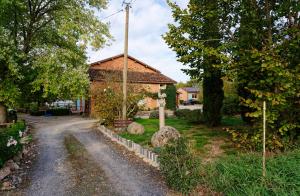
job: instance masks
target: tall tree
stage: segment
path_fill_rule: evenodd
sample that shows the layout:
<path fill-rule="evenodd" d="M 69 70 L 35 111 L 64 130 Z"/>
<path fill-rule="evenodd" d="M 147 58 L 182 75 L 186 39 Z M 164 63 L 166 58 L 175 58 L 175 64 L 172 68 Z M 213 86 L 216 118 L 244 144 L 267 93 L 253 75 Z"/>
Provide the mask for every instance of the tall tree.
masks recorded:
<path fill-rule="evenodd" d="M 189 68 L 183 70 L 192 77 L 203 81 L 203 110 L 204 116 L 208 125 L 213 126 L 220 124 L 221 118 L 221 110 L 224 96 L 223 87 L 223 82 L 221 78 L 223 74 L 221 67 L 221 65 L 227 62 L 228 58 L 226 46 L 226 40 L 229 34 L 230 28 L 228 13 L 229 11 L 228 6 L 231 2 L 220 0 L 190 0 L 187 9 L 182 9 L 174 3 L 169 2 L 169 4 L 172 9 L 175 24 L 168 24 L 169 30 L 164 37 L 167 44 L 176 52 L 178 60 L 184 64 L 189 66 Z"/>
<path fill-rule="evenodd" d="M 268 123 L 268 131 L 272 133 L 272 141 L 275 147 L 285 147 L 286 142 L 295 141 L 296 138 L 300 136 L 300 121 L 299 117 L 300 111 L 299 95 L 300 89 L 299 81 L 300 75 L 300 60 L 299 56 L 300 50 L 300 2 L 293 0 L 284 1 L 278 0 L 273 1 L 267 0 L 255 1 L 239 0 L 239 9 L 240 21 L 238 21 L 239 27 L 236 34 L 235 60 L 235 64 L 234 68 L 238 76 L 239 90 L 239 94 L 241 98 L 241 103 L 245 106 L 244 114 L 246 118 L 251 119 L 252 123 L 259 123 L 262 117 L 261 107 L 263 101 L 267 101 L 268 105 L 267 115 Z"/>
<path fill-rule="evenodd" d="M 101 22 L 95 15 L 95 11 L 100 11 L 106 7 L 106 0 L 18 0 L 6 1 L 0 1 L 0 41 L 1 49 L 0 61 L 1 65 L 0 70 L 0 123 L 4 121 L 5 107 L 10 106 L 14 106 L 23 100 L 30 101 L 37 99 L 58 98 L 65 99 L 69 99 L 84 95 L 89 82 L 87 72 L 88 66 L 86 62 L 86 49 L 89 44 L 94 48 L 101 48 L 110 37 L 107 25 Z"/>

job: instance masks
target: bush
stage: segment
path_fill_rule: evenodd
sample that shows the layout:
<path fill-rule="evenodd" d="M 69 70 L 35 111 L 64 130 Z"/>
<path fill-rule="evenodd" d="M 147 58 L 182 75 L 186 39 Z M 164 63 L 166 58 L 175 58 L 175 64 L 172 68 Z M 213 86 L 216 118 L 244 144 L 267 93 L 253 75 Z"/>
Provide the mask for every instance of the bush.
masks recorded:
<path fill-rule="evenodd" d="M 161 149 L 159 157 L 161 173 L 165 176 L 167 184 L 172 188 L 183 193 L 188 193 L 197 185 L 200 178 L 200 160 L 195 157 L 191 152 L 189 148 L 185 139 L 184 138 L 180 138 L 176 140 L 171 142 Z"/>
<path fill-rule="evenodd" d="M 184 109 L 180 109 L 182 110 L 176 110 L 175 114 L 178 118 L 187 120 L 188 122 L 195 123 L 199 123 L 204 122 L 203 117 L 202 111 L 200 109 L 194 110 Z"/>
<path fill-rule="evenodd" d="M 225 129 L 231 135 L 231 139 L 235 146 L 244 150 L 259 151 L 263 150 L 262 149 L 262 130 L 257 129 L 255 128 L 251 128 L 253 129 L 248 128 L 243 130 Z M 266 146 L 267 150 L 272 151 L 280 150 L 283 151 L 299 147 L 299 144 L 297 140 L 296 141 L 288 137 L 282 137 L 281 135 L 273 134 L 267 134 L 266 137 Z"/>
<path fill-rule="evenodd" d="M 61 116 L 70 115 L 70 109 L 64 108 L 57 108 L 53 109 L 48 109 L 46 112 L 46 114 L 49 114 L 55 116 Z"/>
<path fill-rule="evenodd" d="M 167 96 L 166 99 L 166 108 L 174 111 L 176 108 L 176 87 L 173 85 L 167 85 L 165 92 Z"/>
<path fill-rule="evenodd" d="M 240 113 L 240 111 L 239 100 L 237 96 L 228 96 L 230 97 L 226 97 L 223 102 L 222 112 L 224 115 L 228 115 L 232 116 Z"/>
<path fill-rule="evenodd" d="M 153 111 L 152 111 L 149 116 L 149 119 L 159 119 L 159 111 L 157 110 Z M 165 114 L 165 118 L 169 117 L 168 116 L 166 112 Z"/>
<path fill-rule="evenodd" d="M 6 160 L 10 159 L 19 152 L 22 148 L 20 141 L 19 131 L 21 131 L 25 130 L 25 123 L 23 122 L 18 122 L 14 124 L 10 126 L 12 127 L 0 129 L 0 168 L 2 167 Z M 8 141 L 11 137 L 18 142 L 17 143 L 16 145 L 7 146 Z"/>
<path fill-rule="evenodd" d="M 179 109 L 175 111 L 175 116 L 181 119 L 185 119 L 188 113 L 192 111 L 188 109 Z"/>
<path fill-rule="evenodd" d="M 203 123 L 204 121 L 202 111 L 199 109 L 195 109 L 197 110 L 192 110 L 188 113 L 187 114 L 185 118 L 188 122 L 195 123 Z"/>
<path fill-rule="evenodd" d="M 211 165 L 207 165 L 203 170 L 207 172 L 203 177 L 202 181 L 215 191 L 221 192 L 225 195 L 300 195 L 300 168 L 299 164 L 300 156 L 300 150 L 278 155 L 268 158 L 266 164 L 266 179 L 262 178 L 261 156 L 256 154 L 245 154 L 237 157 L 232 155 L 222 158 Z"/>

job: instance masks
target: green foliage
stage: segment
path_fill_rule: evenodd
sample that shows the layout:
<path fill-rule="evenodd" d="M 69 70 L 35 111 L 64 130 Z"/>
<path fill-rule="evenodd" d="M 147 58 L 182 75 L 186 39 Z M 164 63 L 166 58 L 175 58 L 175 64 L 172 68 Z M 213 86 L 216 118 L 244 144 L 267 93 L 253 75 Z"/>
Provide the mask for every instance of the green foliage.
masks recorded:
<path fill-rule="evenodd" d="M 149 116 L 149 119 L 159 119 L 159 111 L 157 110 L 153 111 L 152 111 Z M 165 118 L 168 118 L 168 116 L 166 112 L 165 114 Z"/>
<path fill-rule="evenodd" d="M 33 102 L 29 104 L 29 110 L 35 112 L 39 110 L 39 107 L 37 102 Z"/>
<path fill-rule="evenodd" d="M 97 88 L 92 90 L 92 95 L 95 102 L 95 110 L 94 117 L 99 118 L 103 120 L 105 124 L 112 125 L 115 119 L 121 119 L 122 113 L 122 106 L 123 98 L 121 86 L 116 83 L 112 81 L 108 81 L 107 88 L 102 89 Z M 139 107 L 138 103 L 145 98 L 145 89 L 140 89 L 133 85 L 133 86 L 128 85 L 127 100 L 126 106 L 127 106 L 127 118 L 133 118 L 138 111 Z"/>
<path fill-rule="evenodd" d="M 248 154 L 229 156 L 222 158 L 211 165 L 207 165 L 203 170 L 205 173 L 202 180 L 206 185 L 216 191 L 221 192 L 225 195 L 300 195 L 300 168 L 299 164 L 300 156 L 300 152 L 298 149 L 297 151 L 281 154 L 267 158 L 266 167 L 266 178 L 262 179 L 262 163 L 260 155 L 252 154 Z"/>
<path fill-rule="evenodd" d="M 187 122 L 194 123 L 203 123 L 204 121 L 203 115 L 201 110 L 199 109 L 194 110 L 184 109 L 178 109 L 180 110 L 176 110 L 175 113 L 176 116 L 181 119 L 185 119 Z"/>
<path fill-rule="evenodd" d="M 227 40 L 222 40 L 222 37 L 229 36 L 230 31 L 221 31 L 225 25 L 231 26 L 231 18 L 228 14 L 228 6 L 232 3 L 227 1 L 210 1 L 202 0 L 200 1 L 190 0 L 187 9 L 182 9 L 177 5 L 168 1 L 172 11 L 175 24 L 169 24 L 169 30 L 164 37 L 167 44 L 176 52 L 178 60 L 189 67 L 188 69 L 184 69 L 183 71 L 198 81 L 203 79 L 203 103 L 204 107 L 203 111 L 206 122 L 208 125 L 213 126 L 220 124 L 221 120 L 221 111 L 223 99 L 223 82 L 221 78 L 223 74 L 221 67 L 229 61 L 227 47 Z"/>
<path fill-rule="evenodd" d="M 299 81 L 300 75 L 300 60 L 299 55 L 300 49 L 299 20 L 298 9 L 300 5 L 298 1 L 288 1 L 273 3 L 270 1 L 267 0 L 263 1 L 242 1 L 237 8 L 240 19 L 240 26 L 237 30 L 233 51 L 234 62 L 231 69 L 237 75 L 238 89 L 238 93 L 241 99 L 241 112 L 244 120 L 255 127 L 261 127 L 262 115 L 262 102 L 267 101 L 267 129 L 270 134 L 279 137 L 278 141 L 285 140 L 298 140 L 300 133 L 300 121 L 299 117 L 300 111 L 299 99 L 300 85 Z"/>
<path fill-rule="evenodd" d="M 223 82 L 221 78 L 220 71 L 216 71 L 219 72 L 214 74 L 209 77 L 204 77 L 203 82 L 203 115 L 206 123 L 210 126 L 216 126 L 220 124 L 222 118 L 221 111 L 223 103 L 224 93 L 222 87 L 223 89 Z"/>
<path fill-rule="evenodd" d="M 179 109 L 177 110 L 176 110 L 174 114 L 177 115 L 175 116 L 181 119 L 185 119 L 189 112 L 190 114 L 191 110 L 189 109 Z"/>
<path fill-rule="evenodd" d="M 247 128 L 243 130 L 241 130 L 227 129 L 227 132 L 231 134 L 231 139 L 235 146 L 244 150 L 257 151 L 261 151 L 262 149 L 262 135 L 263 131 L 259 129 L 253 128 Z M 293 149 L 297 147 L 299 147 L 299 141 L 291 139 L 291 138 L 287 136 L 283 137 L 281 135 L 275 134 L 267 134 L 266 139 L 266 146 L 267 150 L 272 151 L 280 150 L 285 151 L 289 149 Z"/>
<path fill-rule="evenodd" d="M 95 1 L 85 0 L 44 0 L 46 1 L 35 0 L 28 1 L 19 0 L 13 1 L 0 1 L 0 65 L 0 103 L 10 107 L 16 106 L 25 102 L 32 102 L 36 101 L 43 102 L 55 99 L 70 99 L 85 95 L 89 84 L 88 73 L 87 75 L 88 66 L 86 62 L 86 50 L 89 45 L 96 49 L 101 48 L 110 37 L 107 24 L 102 23 L 98 18 L 95 11 L 101 11 L 106 5 L 106 0 L 100 0 Z"/>
<path fill-rule="evenodd" d="M 192 110 L 188 113 L 187 114 L 185 117 L 186 120 L 191 123 L 204 123 L 205 121 L 204 117 L 203 116 L 202 110 L 198 109 L 194 109 L 196 110 Z"/>
<path fill-rule="evenodd" d="M 228 115 L 232 116 L 235 115 L 240 114 L 240 105 L 239 105 L 240 103 L 239 98 L 236 96 L 228 96 L 227 98 L 226 96 L 223 102 L 222 112 L 224 115 Z"/>
<path fill-rule="evenodd" d="M 176 108 L 176 87 L 173 85 L 167 85 L 166 90 L 165 92 L 167 96 L 166 99 L 166 108 L 171 110 L 175 110 Z"/>
<path fill-rule="evenodd" d="M 25 128 L 25 123 L 23 122 L 18 122 L 14 124 L 10 126 L 12 127 L 0 129 L 0 168 L 2 167 L 5 162 L 6 161 L 11 158 L 15 155 L 22 149 L 22 145 L 20 142 L 20 140 L 19 131 L 23 131 Z M 18 142 L 17 143 L 16 145 L 7 146 L 8 141 L 11 137 Z"/>
<path fill-rule="evenodd" d="M 161 172 L 165 177 L 168 185 L 172 188 L 183 193 L 189 193 L 198 183 L 200 175 L 200 162 L 191 152 L 186 140 L 182 138 L 176 140 L 171 142 L 161 149 L 159 157 L 160 167 Z"/>

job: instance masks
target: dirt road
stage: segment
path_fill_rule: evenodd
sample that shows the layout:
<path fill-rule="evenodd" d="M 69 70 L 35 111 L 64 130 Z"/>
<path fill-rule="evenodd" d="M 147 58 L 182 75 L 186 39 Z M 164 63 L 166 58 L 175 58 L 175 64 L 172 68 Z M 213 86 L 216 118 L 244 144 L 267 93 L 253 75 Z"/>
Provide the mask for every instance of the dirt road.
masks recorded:
<path fill-rule="evenodd" d="M 37 117 L 25 116 L 24 118 L 33 125 L 36 130 L 34 135 L 38 141 L 38 155 L 37 160 L 32 169 L 29 186 L 23 190 L 21 195 L 35 196 L 72 195 L 128 195 L 133 196 L 162 195 L 166 195 L 167 189 L 160 177 L 158 171 L 151 167 L 146 165 L 140 160 L 131 155 L 127 155 L 126 150 L 107 140 L 103 135 L 95 130 L 95 120 L 89 120 L 78 117 Z"/>

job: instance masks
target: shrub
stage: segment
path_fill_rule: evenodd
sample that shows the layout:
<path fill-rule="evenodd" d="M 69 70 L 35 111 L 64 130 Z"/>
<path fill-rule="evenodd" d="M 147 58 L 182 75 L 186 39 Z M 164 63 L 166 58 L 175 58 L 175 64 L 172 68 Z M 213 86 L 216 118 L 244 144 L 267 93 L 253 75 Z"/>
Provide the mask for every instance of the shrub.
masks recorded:
<path fill-rule="evenodd" d="M 20 141 L 19 131 L 23 131 L 25 128 L 25 123 L 23 122 L 18 122 L 14 124 L 10 126 L 12 127 L 0 129 L 0 168 L 2 167 L 5 162 L 6 161 L 11 158 L 19 152 L 22 148 Z M 18 142 L 17 143 L 16 145 L 7 146 L 8 141 L 11 137 Z"/>
<path fill-rule="evenodd" d="M 149 119 L 159 119 L 159 111 L 157 110 L 153 111 L 152 111 L 149 116 Z M 169 117 L 168 116 L 166 112 L 165 114 L 165 118 Z"/>
<path fill-rule="evenodd" d="M 179 100 L 179 104 L 182 105 L 184 102 L 184 100 Z"/>
<path fill-rule="evenodd" d="M 249 129 L 242 130 L 226 129 L 227 132 L 230 133 L 232 142 L 236 145 L 235 146 L 244 150 L 259 151 L 263 150 L 262 149 L 262 130 L 257 129 L 255 128 L 251 128 L 253 129 L 247 128 Z M 279 135 L 273 134 L 267 134 L 266 137 L 266 148 L 271 151 L 282 150 L 282 151 L 295 148 L 299 146 L 298 142 L 294 140 L 293 140 L 289 137 L 283 137 Z"/>
<path fill-rule="evenodd" d="M 175 110 L 176 108 L 176 87 L 173 85 L 167 85 L 165 92 L 167 96 L 166 99 L 166 108 L 171 110 Z"/>
<path fill-rule="evenodd" d="M 230 97 L 226 97 L 223 102 L 222 113 L 225 115 L 230 115 L 232 116 L 240 113 L 240 111 L 239 100 L 237 96 L 228 96 Z"/>
<path fill-rule="evenodd" d="M 195 123 L 199 123 L 204 122 L 203 117 L 202 111 L 200 109 L 192 110 L 186 109 L 182 109 L 180 110 L 176 110 L 175 114 L 178 118 L 187 120 L 188 122 Z"/>
<path fill-rule="evenodd" d="M 186 115 L 187 117 L 187 113 L 188 113 L 192 110 L 186 109 L 179 109 L 175 111 L 175 114 L 178 118 L 185 119 Z"/>
<path fill-rule="evenodd" d="M 297 151 L 281 154 L 268 158 L 266 164 L 266 176 L 264 180 L 262 177 L 261 156 L 256 154 L 245 154 L 238 156 L 231 155 L 220 159 L 211 165 L 207 165 L 202 171 L 206 171 L 202 181 L 213 190 L 221 192 L 225 195 L 300 195 L 300 168 L 299 164 L 300 156 L 300 152 L 298 149 Z"/>
<path fill-rule="evenodd" d="M 204 122 L 202 111 L 199 109 L 195 109 L 197 110 L 191 110 L 191 111 L 187 113 L 185 118 L 188 122 L 195 123 L 200 123 Z"/>
<path fill-rule="evenodd" d="M 200 178 L 200 160 L 195 157 L 191 152 L 189 146 L 184 138 L 179 138 L 178 140 L 172 141 L 162 148 L 159 155 L 160 167 L 162 174 L 165 176 L 167 184 L 172 188 L 183 193 L 188 193 L 197 185 Z"/>

